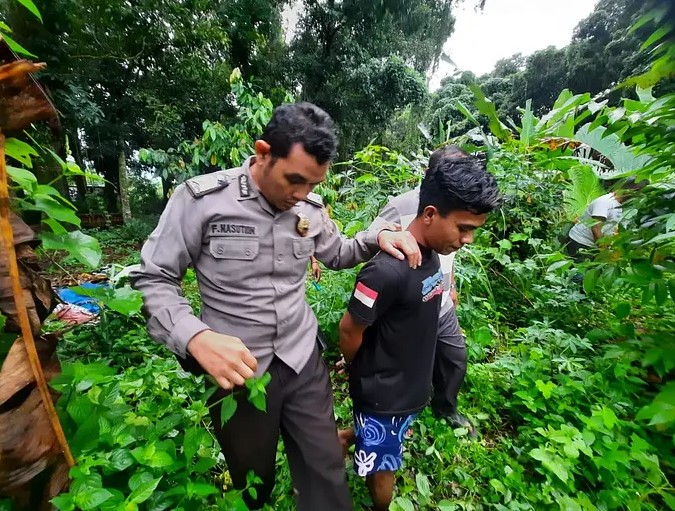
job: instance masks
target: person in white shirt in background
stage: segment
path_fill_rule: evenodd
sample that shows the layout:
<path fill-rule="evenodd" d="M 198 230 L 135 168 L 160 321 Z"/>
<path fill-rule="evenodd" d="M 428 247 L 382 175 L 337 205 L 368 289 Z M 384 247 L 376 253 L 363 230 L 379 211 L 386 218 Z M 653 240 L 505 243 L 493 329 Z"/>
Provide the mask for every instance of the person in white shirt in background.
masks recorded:
<path fill-rule="evenodd" d="M 571 229 L 568 235 L 567 254 L 578 263 L 589 258 L 589 254 L 581 251 L 594 248 L 601 237 L 615 235 L 623 215 L 623 203 L 632 196 L 634 191 L 641 189 L 646 186 L 647 180 L 636 183 L 634 178 L 629 178 L 616 190 L 597 198 L 591 202 L 579 220 Z"/>

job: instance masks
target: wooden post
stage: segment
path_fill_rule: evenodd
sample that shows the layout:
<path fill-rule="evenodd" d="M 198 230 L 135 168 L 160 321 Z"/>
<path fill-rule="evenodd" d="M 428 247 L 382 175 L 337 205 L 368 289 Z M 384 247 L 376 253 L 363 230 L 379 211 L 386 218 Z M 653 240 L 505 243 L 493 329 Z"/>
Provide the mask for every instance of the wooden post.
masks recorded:
<path fill-rule="evenodd" d="M 48 416 L 56 437 L 61 447 L 67 463 L 72 467 L 75 463 L 53 403 L 37 351 L 30 324 L 21 286 L 10 219 L 10 204 L 5 157 L 5 136 L 0 131 L 0 228 L 5 250 L 8 255 L 9 269 L 15 302 L 23 341 L 25 345 L 30 364 Z"/>

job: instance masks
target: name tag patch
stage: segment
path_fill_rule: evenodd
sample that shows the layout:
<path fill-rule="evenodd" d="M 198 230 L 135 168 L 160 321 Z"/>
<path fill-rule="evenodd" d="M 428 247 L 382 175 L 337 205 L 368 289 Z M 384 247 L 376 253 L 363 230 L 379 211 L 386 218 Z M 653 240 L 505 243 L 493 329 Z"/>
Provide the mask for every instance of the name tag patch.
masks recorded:
<path fill-rule="evenodd" d="M 256 236 L 257 234 L 255 226 L 251 225 L 228 223 L 209 223 L 209 234 L 212 236 Z"/>

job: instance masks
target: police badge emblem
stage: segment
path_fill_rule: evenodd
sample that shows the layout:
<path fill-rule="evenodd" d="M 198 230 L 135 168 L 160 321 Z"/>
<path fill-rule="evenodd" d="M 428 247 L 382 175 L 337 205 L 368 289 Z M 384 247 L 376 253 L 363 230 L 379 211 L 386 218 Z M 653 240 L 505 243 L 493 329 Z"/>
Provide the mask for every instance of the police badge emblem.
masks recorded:
<path fill-rule="evenodd" d="M 307 236 L 310 225 L 310 221 L 308 217 L 303 214 L 298 214 L 298 220 L 296 225 L 296 229 L 298 233 L 303 237 Z"/>

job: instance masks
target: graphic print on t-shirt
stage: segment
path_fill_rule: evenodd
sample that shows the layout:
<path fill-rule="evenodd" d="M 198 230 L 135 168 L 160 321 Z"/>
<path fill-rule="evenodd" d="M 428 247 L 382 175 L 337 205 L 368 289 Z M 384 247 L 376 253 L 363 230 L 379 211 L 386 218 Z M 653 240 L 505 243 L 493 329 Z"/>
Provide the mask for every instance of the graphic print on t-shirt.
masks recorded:
<path fill-rule="evenodd" d="M 435 274 L 423 280 L 422 285 L 422 301 L 426 303 L 434 297 L 443 293 L 444 289 L 443 282 L 443 275 L 441 270 L 439 269 Z"/>
<path fill-rule="evenodd" d="M 362 282 L 358 282 L 355 288 L 354 297 L 366 306 L 372 308 L 379 293 L 364 285 Z"/>

